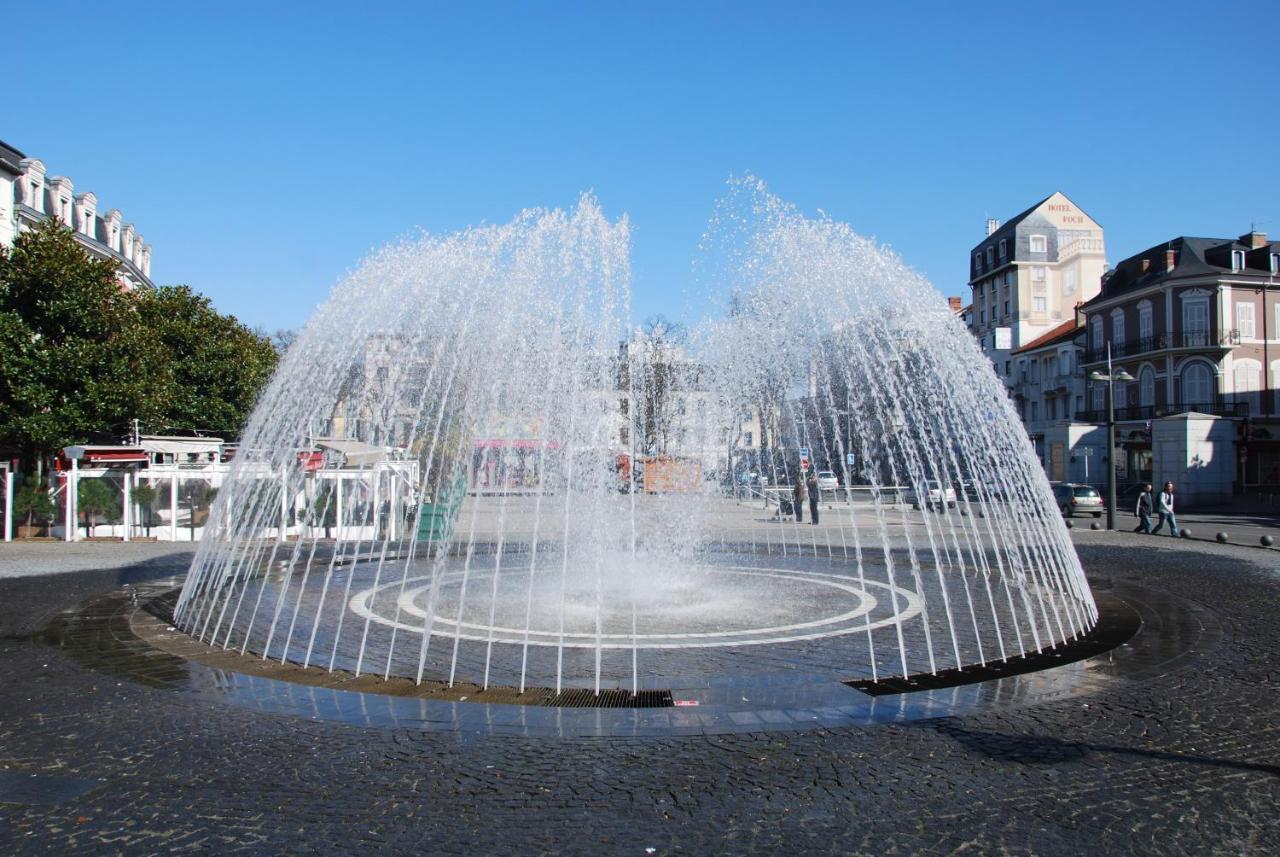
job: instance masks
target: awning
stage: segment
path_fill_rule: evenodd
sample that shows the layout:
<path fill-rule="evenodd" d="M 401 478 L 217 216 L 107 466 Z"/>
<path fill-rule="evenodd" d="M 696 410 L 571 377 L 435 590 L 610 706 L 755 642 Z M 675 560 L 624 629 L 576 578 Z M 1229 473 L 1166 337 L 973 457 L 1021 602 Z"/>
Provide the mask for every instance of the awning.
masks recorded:
<path fill-rule="evenodd" d="M 386 460 L 387 456 L 386 450 L 360 441 L 341 439 L 316 439 L 316 446 L 323 450 L 335 452 L 342 454 L 345 465 L 359 467 L 378 463 Z"/>
<path fill-rule="evenodd" d="M 139 447 L 107 446 L 70 446 L 62 449 L 62 455 L 67 461 L 76 460 L 83 466 L 124 464 L 129 463 L 145 463 L 149 461 L 148 451 Z"/>
<path fill-rule="evenodd" d="M 146 436 L 140 438 L 140 444 L 147 452 L 180 455 L 191 453 L 202 453 L 219 452 L 225 442 L 220 438 L 198 438 Z"/>

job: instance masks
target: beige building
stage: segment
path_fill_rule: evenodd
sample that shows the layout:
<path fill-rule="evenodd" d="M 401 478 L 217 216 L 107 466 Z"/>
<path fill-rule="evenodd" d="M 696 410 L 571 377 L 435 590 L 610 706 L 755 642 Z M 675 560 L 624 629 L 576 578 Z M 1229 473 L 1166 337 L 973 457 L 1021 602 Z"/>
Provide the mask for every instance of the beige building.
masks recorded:
<path fill-rule="evenodd" d="M 972 299 L 968 314 L 969 327 L 1007 384 L 1013 385 L 1018 378 L 1010 353 L 1073 319 L 1075 307 L 1099 294 L 1102 275 L 1107 269 L 1103 228 L 1061 192 L 1056 192 L 1005 223 L 989 219 L 986 237 L 972 249 L 970 283 Z"/>

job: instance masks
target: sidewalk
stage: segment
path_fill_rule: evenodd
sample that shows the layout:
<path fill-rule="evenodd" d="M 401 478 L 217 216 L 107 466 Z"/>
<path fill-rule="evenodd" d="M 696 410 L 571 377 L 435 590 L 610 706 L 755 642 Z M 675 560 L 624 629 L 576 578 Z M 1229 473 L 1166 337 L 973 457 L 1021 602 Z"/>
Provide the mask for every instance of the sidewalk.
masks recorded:
<path fill-rule="evenodd" d="M 1280 550 L 1280 514 L 1264 514 L 1224 511 L 1222 512 L 1178 513 L 1176 517 L 1180 528 L 1190 531 L 1193 540 L 1216 541 L 1217 532 L 1226 532 L 1229 543 L 1261 548 L 1260 537 L 1270 535 L 1276 543 L 1272 550 Z M 1120 511 L 1116 517 L 1116 531 L 1134 531 L 1140 520 L 1130 511 Z M 1078 517 L 1073 519 L 1075 528 L 1088 529 L 1093 522 L 1091 518 Z M 1169 538 L 1167 526 L 1156 538 Z M 1153 527 L 1158 521 L 1158 517 L 1152 515 Z M 1105 526 L 1105 517 L 1099 521 Z"/>

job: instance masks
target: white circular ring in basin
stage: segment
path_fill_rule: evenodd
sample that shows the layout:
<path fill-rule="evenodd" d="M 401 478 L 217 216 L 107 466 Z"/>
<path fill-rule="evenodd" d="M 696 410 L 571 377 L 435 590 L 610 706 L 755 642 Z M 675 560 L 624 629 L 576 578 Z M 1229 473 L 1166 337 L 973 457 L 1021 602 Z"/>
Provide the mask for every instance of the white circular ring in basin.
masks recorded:
<path fill-rule="evenodd" d="M 423 597 L 430 598 L 431 578 L 423 576 L 387 583 L 359 592 L 350 599 L 349 608 L 363 619 L 404 631 L 421 634 L 429 624 L 432 635 L 482 642 L 555 647 L 622 649 L 667 649 L 750 646 L 787 643 L 865 632 L 909 620 L 920 613 L 924 604 L 919 595 L 905 588 L 873 580 L 862 581 L 846 576 L 788 569 L 735 566 L 698 566 L 696 570 L 711 574 L 744 575 L 790 583 L 800 587 L 820 587 L 836 591 L 831 603 L 849 607 L 830 614 L 779 625 L 729 630 L 649 634 L 577 632 L 493 625 L 471 621 L 458 622 L 456 617 L 437 614 L 428 622 L 428 612 L 419 602 Z M 379 592 L 411 583 L 396 599 L 397 616 L 387 616 L 374 610 L 372 604 Z M 897 611 L 891 615 L 869 618 L 881 602 L 870 590 L 891 601 L 896 595 Z M 464 575 L 456 571 L 442 576 L 438 589 L 442 591 L 460 586 Z M 528 567 L 503 569 L 502 577 L 528 576 Z M 469 585 L 492 576 L 492 572 L 472 572 Z"/>

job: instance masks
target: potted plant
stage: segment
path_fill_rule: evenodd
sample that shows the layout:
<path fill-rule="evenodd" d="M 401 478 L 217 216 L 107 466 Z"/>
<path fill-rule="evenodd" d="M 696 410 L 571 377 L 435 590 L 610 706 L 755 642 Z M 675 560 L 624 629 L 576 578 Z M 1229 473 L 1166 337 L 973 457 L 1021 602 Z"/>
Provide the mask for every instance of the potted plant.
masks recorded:
<path fill-rule="evenodd" d="M 15 494 L 14 501 L 15 517 L 25 518 L 26 522 L 18 527 L 18 538 L 33 538 L 38 534 L 40 527 L 47 526 L 56 516 L 56 507 L 49 495 L 47 486 L 35 476 L 28 476 Z"/>

